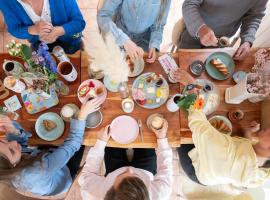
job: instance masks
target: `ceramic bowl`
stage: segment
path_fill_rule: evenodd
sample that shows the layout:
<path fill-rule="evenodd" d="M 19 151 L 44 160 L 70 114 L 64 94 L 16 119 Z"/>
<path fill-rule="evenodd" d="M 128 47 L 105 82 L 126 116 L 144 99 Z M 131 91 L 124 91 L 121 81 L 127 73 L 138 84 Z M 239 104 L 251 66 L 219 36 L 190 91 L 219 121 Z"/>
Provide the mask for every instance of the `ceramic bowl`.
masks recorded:
<path fill-rule="evenodd" d="M 100 112 L 99 110 L 95 112 L 88 115 L 86 121 L 86 128 L 88 128 L 92 129 L 97 127 L 101 124 L 103 119 L 103 114 L 102 116 L 101 110 Z"/>

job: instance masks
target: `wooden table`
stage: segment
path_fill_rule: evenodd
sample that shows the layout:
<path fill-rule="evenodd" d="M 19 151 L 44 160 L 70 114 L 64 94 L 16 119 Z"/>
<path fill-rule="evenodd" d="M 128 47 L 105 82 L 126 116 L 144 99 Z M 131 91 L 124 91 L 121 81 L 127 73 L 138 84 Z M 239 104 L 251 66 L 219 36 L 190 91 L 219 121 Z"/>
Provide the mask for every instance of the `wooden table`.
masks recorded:
<path fill-rule="evenodd" d="M 247 100 L 237 105 L 230 104 L 226 104 L 224 99 L 225 97 L 225 89 L 234 85 L 235 83 L 232 78 L 230 78 L 224 81 L 217 81 L 212 78 L 205 72 L 199 77 L 193 77 L 196 78 L 200 78 L 209 80 L 215 83 L 218 87 L 220 91 L 221 99 L 220 105 L 216 111 L 208 117 L 215 115 L 222 115 L 227 116 L 228 111 L 234 109 L 238 108 L 244 111 L 245 115 L 243 120 L 238 123 L 233 123 L 233 135 L 242 136 L 243 132 L 243 128 L 247 128 L 251 121 L 255 120 L 260 123 L 260 118 L 261 114 L 260 110 L 261 106 L 261 103 L 251 103 Z M 233 56 L 235 50 L 230 48 L 228 49 L 215 49 L 193 50 L 179 50 L 179 66 L 189 72 L 189 65 L 195 60 L 200 60 L 204 62 L 207 57 L 214 52 L 219 51 L 223 51 Z M 180 116 L 181 138 L 181 144 L 188 143 L 192 142 L 191 136 L 191 132 L 188 127 L 187 114 L 180 110 Z M 244 71 L 248 72 L 254 64 L 254 54 L 257 50 L 255 49 L 251 51 L 250 55 L 246 57 L 243 61 L 239 62 L 239 61 L 235 62 L 236 66 L 236 71 Z"/>
<path fill-rule="evenodd" d="M 62 106 L 68 103 L 76 103 L 79 107 L 80 103 L 77 97 L 77 89 L 82 81 L 89 79 L 89 77 L 87 69 L 89 65 L 88 60 L 88 55 L 84 52 L 79 52 L 74 55 L 71 58 L 72 63 L 76 66 L 76 68 L 79 73 L 79 77 L 74 83 L 68 84 L 70 87 L 70 94 L 67 96 L 60 97 L 60 103 L 56 106 L 48 110 L 32 115 L 28 114 L 25 108 L 20 109 L 18 113 L 20 117 L 17 122 L 21 123 L 26 130 L 31 132 L 33 135 L 29 142 L 32 145 L 59 145 L 63 143 L 69 132 L 69 123 L 65 123 L 65 132 L 62 137 L 55 141 L 51 142 L 47 142 L 39 138 L 35 133 L 35 122 L 40 115 L 46 112 L 55 112 L 59 114 Z M 169 113 L 164 105 L 157 109 L 150 110 L 142 108 L 135 104 L 135 110 L 130 115 L 137 119 L 141 119 L 143 123 L 144 144 L 141 141 L 139 136 L 136 141 L 128 145 L 120 145 L 111 139 L 108 144 L 109 146 L 147 148 L 152 148 L 156 147 L 156 136 L 146 127 L 146 120 L 149 115 L 155 113 L 162 113 L 167 120 L 168 118 L 169 124 L 168 139 L 170 144 L 175 147 L 180 145 L 180 126 L 179 113 Z M 121 108 L 121 100 L 118 93 L 108 92 L 107 98 L 101 109 L 104 118 L 102 123 L 97 129 L 86 129 L 84 144 L 87 145 L 94 145 L 97 138 L 97 132 L 103 127 L 111 122 L 117 116 L 125 114 Z M 145 71 L 143 72 L 156 72 L 164 74 L 163 70 L 157 61 L 152 64 L 146 64 Z M 19 60 L 9 56 L 8 54 L 0 54 L 0 67 L 3 63 L 4 59 Z M 170 94 L 178 93 L 180 88 L 178 84 L 170 85 Z M 2 67 L 0 69 L 0 79 L 3 80 L 5 76 Z M 178 61 L 178 54 L 175 54 L 174 57 L 177 63 Z M 134 79 L 129 79 L 130 87 Z M 3 105 L 3 100 L 1 100 L 0 105 Z M 10 96 L 15 95 L 11 91 Z M 17 94 L 18 98 L 21 99 L 20 95 Z"/>
<path fill-rule="evenodd" d="M 140 135 L 133 143 L 126 145 L 121 145 L 117 143 L 111 139 L 108 144 L 108 146 L 118 147 L 139 148 L 152 148 L 156 147 L 156 143 L 157 139 L 153 132 L 148 129 L 146 124 L 146 120 L 148 116 L 154 113 L 159 113 L 163 115 L 168 120 L 169 124 L 168 136 L 168 140 L 171 146 L 176 147 L 180 146 L 180 140 L 181 142 L 180 133 L 180 129 L 179 112 L 173 113 L 168 112 L 165 104 L 159 108 L 151 110 L 142 108 L 135 104 L 135 109 L 131 114 L 127 114 L 137 119 L 141 119 L 143 124 L 143 128 L 144 142 L 141 142 Z M 102 106 L 103 120 L 101 126 L 95 129 L 87 129 L 85 134 L 84 145 L 94 145 L 97 137 L 97 133 L 100 129 L 108 124 L 110 124 L 113 119 L 120 115 L 125 115 L 121 108 L 121 99 L 118 93 L 113 93 L 108 91 L 108 95 L 106 101 Z M 143 73 L 148 72 L 155 72 L 163 74 L 166 78 L 164 71 L 160 65 L 158 61 L 154 62 L 156 63 L 151 64 L 145 63 L 145 69 Z M 85 60 L 83 62 L 81 70 L 81 75 L 82 81 L 89 79 L 87 71 L 88 64 Z M 179 93 L 179 84 L 170 84 L 170 95 L 177 93 Z M 129 86 L 130 88 L 135 78 L 129 78 Z M 178 64 L 178 55 L 174 54 L 174 58 Z M 87 55 L 82 56 L 86 58 L 81 58 L 84 60 L 86 59 Z"/>
<path fill-rule="evenodd" d="M 32 115 L 27 113 L 26 109 L 25 108 L 22 103 L 20 94 L 16 94 L 16 93 L 10 91 L 9 97 L 14 96 L 12 95 L 17 95 L 17 96 L 21 103 L 22 107 L 20 110 L 16 111 L 19 115 L 20 116 L 18 120 L 17 120 L 25 129 L 33 134 L 29 141 L 29 144 L 34 145 L 59 145 L 63 143 L 65 138 L 68 136 L 69 130 L 69 123 L 65 123 L 65 131 L 63 135 L 58 140 L 51 142 L 47 142 L 43 140 L 38 137 L 35 131 L 35 122 L 40 115 L 47 112 L 54 112 L 60 114 L 60 109 L 61 111 L 62 106 L 68 103 L 73 103 L 79 106 L 80 106 L 80 103 L 76 95 L 77 88 L 78 88 L 81 82 L 81 52 L 77 52 L 77 53 L 73 55 L 70 57 L 73 64 L 78 72 L 78 77 L 75 82 L 71 83 L 66 82 L 64 81 L 69 87 L 70 91 L 69 95 L 65 96 L 60 96 L 59 99 L 60 100 L 58 105 L 42 112 Z M 23 60 L 12 57 L 8 54 L 0 54 L 0 80 L 4 81 L 3 80 L 6 76 L 4 73 L 2 66 L 4 61 L 4 59 L 11 60 L 16 60 L 19 62 L 23 62 L 21 61 Z M 3 100 L 0 100 L 0 105 L 4 105 Z M 59 80 L 63 80 L 61 76 Z"/>

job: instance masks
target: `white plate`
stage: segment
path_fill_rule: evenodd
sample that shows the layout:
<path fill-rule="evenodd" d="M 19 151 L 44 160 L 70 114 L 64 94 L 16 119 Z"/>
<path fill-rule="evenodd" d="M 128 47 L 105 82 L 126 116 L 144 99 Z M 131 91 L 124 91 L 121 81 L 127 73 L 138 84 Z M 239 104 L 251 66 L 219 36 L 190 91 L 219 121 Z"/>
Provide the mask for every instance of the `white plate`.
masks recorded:
<path fill-rule="evenodd" d="M 115 141 L 121 144 L 127 144 L 131 143 L 136 140 L 137 137 L 139 132 L 139 127 L 137 121 L 133 118 L 129 116 L 125 115 L 123 115 L 118 117 L 113 120 L 110 126 L 110 130 L 111 136 Z"/>
<path fill-rule="evenodd" d="M 95 98 L 102 99 L 102 104 L 106 99 L 107 95 L 107 91 L 104 85 L 101 81 L 93 79 L 87 79 L 89 80 L 84 80 L 86 81 L 82 82 L 78 89 L 77 94 L 78 98 L 82 104 L 83 103 L 84 103 L 88 101 L 88 98 L 89 100 L 87 93 L 86 96 L 82 97 L 79 96 L 79 91 L 81 87 L 92 82 L 95 84 L 95 88 L 100 87 L 104 88 L 103 89 L 103 93 Z"/>

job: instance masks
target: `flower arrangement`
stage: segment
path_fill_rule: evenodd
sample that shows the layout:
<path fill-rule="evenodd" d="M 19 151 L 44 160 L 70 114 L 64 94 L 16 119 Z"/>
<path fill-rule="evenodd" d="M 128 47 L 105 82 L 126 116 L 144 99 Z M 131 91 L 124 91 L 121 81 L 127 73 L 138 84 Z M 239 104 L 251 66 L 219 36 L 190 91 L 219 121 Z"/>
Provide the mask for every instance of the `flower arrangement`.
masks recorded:
<path fill-rule="evenodd" d="M 100 33 L 93 33 L 90 39 L 86 44 L 86 48 L 90 55 L 91 56 L 90 61 L 91 65 L 91 69 L 96 72 L 99 71 L 103 71 L 104 75 L 107 75 L 111 81 L 118 83 L 124 82 L 128 81 L 129 69 L 129 67 L 127 63 L 125 58 L 125 54 L 116 43 L 114 38 L 111 33 L 106 34 L 104 39 Z"/>
<path fill-rule="evenodd" d="M 45 43 L 41 43 L 36 51 L 32 51 L 32 50 L 28 45 L 24 44 L 17 43 L 13 40 L 6 46 L 10 55 L 16 57 L 20 58 L 25 61 L 25 71 L 17 78 L 23 79 L 28 86 L 33 88 L 37 91 L 43 91 L 50 94 L 50 87 L 56 84 L 57 78 L 57 67 L 55 62 L 48 51 L 48 47 Z"/>
<path fill-rule="evenodd" d="M 261 94 L 265 97 L 268 97 L 270 93 L 270 55 L 268 52 L 270 49 L 259 49 L 255 54 L 255 63 L 253 67 L 252 66 L 251 74 L 249 74 L 247 81 L 247 89 L 249 93 L 252 93 Z"/>
<path fill-rule="evenodd" d="M 193 93 L 191 94 L 186 94 L 181 98 L 179 98 L 179 100 L 177 102 L 178 107 L 183 109 L 183 110 L 187 112 L 191 105 L 194 105 L 195 101 L 197 97 L 197 95 Z"/>

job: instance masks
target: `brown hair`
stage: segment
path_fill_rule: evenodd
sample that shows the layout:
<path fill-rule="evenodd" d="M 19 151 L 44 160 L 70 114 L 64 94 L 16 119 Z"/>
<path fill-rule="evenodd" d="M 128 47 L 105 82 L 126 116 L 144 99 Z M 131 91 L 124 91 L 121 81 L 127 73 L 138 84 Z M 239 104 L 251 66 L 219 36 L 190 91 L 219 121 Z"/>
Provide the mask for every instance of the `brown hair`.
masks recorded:
<path fill-rule="evenodd" d="M 104 200 L 149 200 L 149 193 L 146 186 L 142 180 L 137 177 L 126 177 L 128 178 L 124 178 L 117 188 L 112 187 L 106 194 Z"/>
<path fill-rule="evenodd" d="M 0 155 L 0 181 L 8 182 L 13 178 L 18 175 L 21 171 L 23 169 L 32 165 L 33 165 L 34 162 L 40 160 L 44 154 L 46 152 L 43 152 L 38 155 L 39 156 L 34 157 L 30 155 L 26 154 L 22 154 L 22 156 L 20 161 L 14 168 L 11 164 L 6 158 Z"/>

